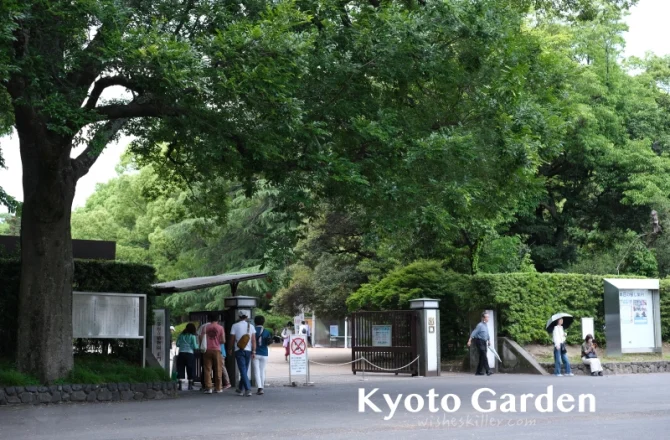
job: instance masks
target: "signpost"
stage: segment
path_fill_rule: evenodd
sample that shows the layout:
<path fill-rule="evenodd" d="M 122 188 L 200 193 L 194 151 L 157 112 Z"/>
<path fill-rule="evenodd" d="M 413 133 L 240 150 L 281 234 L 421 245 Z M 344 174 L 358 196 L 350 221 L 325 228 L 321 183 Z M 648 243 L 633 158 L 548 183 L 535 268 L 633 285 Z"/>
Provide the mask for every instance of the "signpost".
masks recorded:
<path fill-rule="evenodd" d="M 307 339 L 306 335 L 294 334 L 290 336 L 289 343 L 289 380 L 291 384 L 293 384 L 292 377 L 295 375 L 302 375 L 306 376 L 306 384 L 310 383 L 309 370 L 309 366 L 307 350 Z"/>
<path fill-rule="evenodd" d="M 167 309 L 154 309 L 154 322 L 151 340 L 152 353 L 163 369 L 170 373 L 170 355 L 171 341 L 169 325 L 169 317 Z"/>
<path fill-rule="evenodd" d="M 392 325 L 372 325 L 372 346 L 377 346 L 388 347 L 392 346 Z"/>

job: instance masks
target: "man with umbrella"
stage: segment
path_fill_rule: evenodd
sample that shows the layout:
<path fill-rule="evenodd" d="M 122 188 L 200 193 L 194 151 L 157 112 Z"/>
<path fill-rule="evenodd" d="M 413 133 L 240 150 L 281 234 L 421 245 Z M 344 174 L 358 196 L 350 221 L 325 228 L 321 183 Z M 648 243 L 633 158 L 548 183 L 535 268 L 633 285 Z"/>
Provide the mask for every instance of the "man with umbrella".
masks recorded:
<path fill-rule="evenodd" d="M 572 323 L 574 319 L 571 315 L 564 313 L 557 313 L 552 316 L 547 323 L 546 328 L 547 332 L 552 335 L 554 347 L 555 371 L 555 375 L 559 377 L 562 376 L 561 371 L 561 360 L 565 368 L 566 376 L 575 376 L 571 371 L 570 364 L 567 355 L 567 350 L 565 344 L 566 338 L 564 328 L 568 328 Z"/>
<path fill-rule="evenodd" d="M 472 333 L 466 345 L 470 348 L 472 340 L 474 340 L 479 354 L 479 363 L 476 371 L 476 375 L 484 375 L 483 370 L 485 370 L 488 377 L 493 374 L 490 370 L 487 357 L 487 346 L 490 345 L 490 341 L 487 323 L 489 319 L 488 313 L 483 312 L 481 316 L 482 320 L 476 327 Z"/>

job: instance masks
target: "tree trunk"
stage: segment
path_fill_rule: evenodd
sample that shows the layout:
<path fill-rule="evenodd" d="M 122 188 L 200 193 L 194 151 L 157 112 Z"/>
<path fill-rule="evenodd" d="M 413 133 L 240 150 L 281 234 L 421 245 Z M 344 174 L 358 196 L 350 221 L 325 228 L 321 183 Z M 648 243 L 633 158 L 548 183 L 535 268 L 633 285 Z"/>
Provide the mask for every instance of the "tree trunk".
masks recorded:
<path fill-rule="evenodd" d="M 20 371 L 33 374 L 44 383 L 51 382 L 66 375 L 73 367 L 72 298 L 73 261 L 70 220 L 76 182 L 70 158 L 71 139 L 67 139 L 48 131 L 44 122 L 33 112 L 17 112 L 16 124 L 19 135 L 22 162 L 24 199 L 21 223 L 21 269 L 19 311 L 19 334 L 17 362 Z"/>

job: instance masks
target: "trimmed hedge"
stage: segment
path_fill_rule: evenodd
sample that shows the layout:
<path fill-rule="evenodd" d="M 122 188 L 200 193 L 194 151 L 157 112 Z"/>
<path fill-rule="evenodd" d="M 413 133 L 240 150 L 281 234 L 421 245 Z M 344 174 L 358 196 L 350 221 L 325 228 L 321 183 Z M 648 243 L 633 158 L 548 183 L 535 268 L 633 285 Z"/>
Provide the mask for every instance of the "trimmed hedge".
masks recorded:
<path fill-rule="evenodd" d="M 551 343 L 550 335 L 545 331 L 546 322 L 554 313 L 563 312 L 575 315 L 576 321 L 568 331 L 568 343 L 573 344 L 581 343 L 580 317 L 594 317 L 595 337 L 602 345 L 606 342 L 604 332 L 603 279 L 618 277 L 574 274 L 528 273 L 463 275 L 448 271 L 440 261 L 418 261 L 390 273 L 378 283 L 364 285 L 347 300 L 348 310 L 383 310 L 408 309 L 410 298 L 431 297 L 441 300 L 441 335 L 452 345 L 464 337 L 467 341 L 468 315 L 486 308 L 498 310 L 499 333 L 522 344 L 531 343 Z M 665 279 L 660 282 L 662 336 L 665 341 L 670 340 L 670 279 Z M 448 352 L 449 348 L 443 342 L 443 351 Z"/>
<path fill-rule="evenodd" d="M 154 292 L 151 286 L 155 281 L 155 270 L 152 266 L 109 261 L 75 260 L 74 269 L 73 290 L 77 291 L 94 292 L 147 293 L 147 324 L 151 325 L 153 318 L 153 304 Z M 15 259 L 0 259 L 0 278 L 2 282 L 0 286 L 0 357 L 13 357 L 16 348 L 19 287 L 20 279 L 20 261 Z"/>

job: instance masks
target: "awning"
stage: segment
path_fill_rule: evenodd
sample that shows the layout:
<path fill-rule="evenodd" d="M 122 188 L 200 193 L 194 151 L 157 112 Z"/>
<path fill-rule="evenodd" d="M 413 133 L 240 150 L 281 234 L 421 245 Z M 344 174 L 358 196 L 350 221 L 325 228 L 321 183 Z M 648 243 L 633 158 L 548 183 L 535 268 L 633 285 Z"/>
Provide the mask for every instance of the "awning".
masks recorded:
<path fill-rule="evenodd" d="M 230 284 L 233 295 L 236 293 L 238 283 L 245 281 L 267 277 L 267 273 L 243 273 L 241 274 L 225 274 L 213 276 L 191 278 L 155 284 L 151 286 L 160 294 L 166 293 L 173 293 L 189 291 L 213 287 L 221 285 Z"/>

